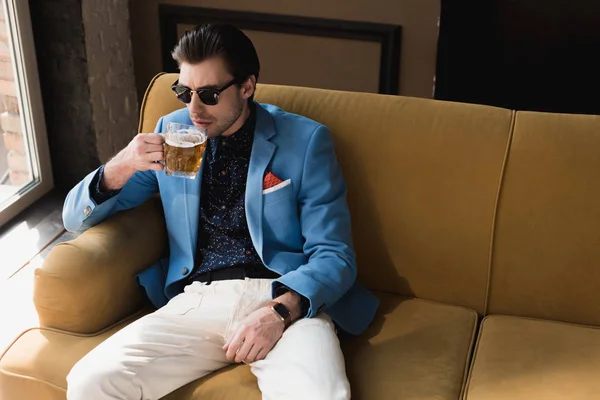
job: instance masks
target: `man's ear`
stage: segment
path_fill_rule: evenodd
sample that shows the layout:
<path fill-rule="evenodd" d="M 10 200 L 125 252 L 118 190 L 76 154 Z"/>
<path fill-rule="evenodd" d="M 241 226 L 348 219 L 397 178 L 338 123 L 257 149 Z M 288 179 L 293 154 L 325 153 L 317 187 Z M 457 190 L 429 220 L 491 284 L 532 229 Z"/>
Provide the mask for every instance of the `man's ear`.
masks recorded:
<path fill-rule="evenodd" d="M 248 99 L 249 98 L 254 94 L 256 85 L 256 76 L 252 75 L 242 83 L 241 89 L 242 95 L 244 99 Z"/>

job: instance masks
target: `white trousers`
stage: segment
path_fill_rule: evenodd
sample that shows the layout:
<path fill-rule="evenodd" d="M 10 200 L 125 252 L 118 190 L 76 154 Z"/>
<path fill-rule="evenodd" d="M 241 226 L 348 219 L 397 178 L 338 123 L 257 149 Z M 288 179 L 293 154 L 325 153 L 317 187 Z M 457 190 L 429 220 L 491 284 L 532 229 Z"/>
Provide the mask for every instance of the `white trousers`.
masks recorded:
<path fill-rule="evenodd" d="M 194 282 L 162 308 L 137 320 L 113 335 L 90 352 L 75 365 L 67 377 L 67 400 L 153 400 L 158 399 L 186 384 L 230 364 L 222 347 L 234 333 L 245 317 L 271 300 L 271 279 L 218 280 L 209 284 Z M 333 324 L 327 316 L 323 314 L 314 318 L 300 320 L 291 325 L 265 359 L 250 364 L 265 400 L 325 400 L 350 399 L 350 387 L 346 376 L 344 360 Z"/>

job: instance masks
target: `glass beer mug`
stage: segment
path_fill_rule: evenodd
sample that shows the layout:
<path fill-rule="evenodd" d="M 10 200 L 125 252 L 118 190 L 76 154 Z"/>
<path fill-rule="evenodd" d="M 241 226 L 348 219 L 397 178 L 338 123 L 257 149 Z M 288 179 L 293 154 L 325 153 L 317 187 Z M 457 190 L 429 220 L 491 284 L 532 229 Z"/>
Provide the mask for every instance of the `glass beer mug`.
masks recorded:
<path fill-rule="evenodd" d="M 202 160 L 207 138 L 206 131 L 198 129 L 194 126 L 170 122 L 167 125 L 167 132 L 163 134 L 165 138 L 164 149 L 164 158 L 165 172 L 167 176 L 171 176 L 190 179 L 194 179 L 198 173 Z"/>

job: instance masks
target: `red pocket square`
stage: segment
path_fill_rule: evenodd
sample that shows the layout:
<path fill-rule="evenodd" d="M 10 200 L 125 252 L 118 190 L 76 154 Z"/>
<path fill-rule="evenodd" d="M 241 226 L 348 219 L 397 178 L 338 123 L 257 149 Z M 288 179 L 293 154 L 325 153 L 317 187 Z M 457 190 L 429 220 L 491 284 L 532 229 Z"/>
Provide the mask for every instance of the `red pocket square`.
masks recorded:
<path fill-rule="evenodd" d="M 275 186 L 283 182 L 281 179 L 276 176 L 271 172 L 270 172 L 265 175 L 263 183 L 263 190 L 265 190 Z"/>

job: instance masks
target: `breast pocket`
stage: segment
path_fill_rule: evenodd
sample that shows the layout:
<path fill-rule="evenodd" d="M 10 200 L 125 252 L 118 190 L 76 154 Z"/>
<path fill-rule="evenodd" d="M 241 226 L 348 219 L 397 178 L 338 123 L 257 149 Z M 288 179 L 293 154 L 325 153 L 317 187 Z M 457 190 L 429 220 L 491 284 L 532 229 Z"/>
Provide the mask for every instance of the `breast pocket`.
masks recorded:
<path fill-rule="evenodd" d="M 293 186 L 291 184 L 269 193 L 263 194 L 263 215 L 264 219 L 263 227 L 266 238 L 280 242 L 285 243 L 292 241 L 297 235 L 295 232 L 298 228 L 298 205 L 294 191 Z"/>
<path fill-rule="evenodd" d="M 279 185 L 286 185 L 279 188 L 276 187 L 263 191 L 263 204 L 265 205 L 287 198 L 291 198 L 293 195 L 293 186 L 290 180 L 288 180 Z"/>

